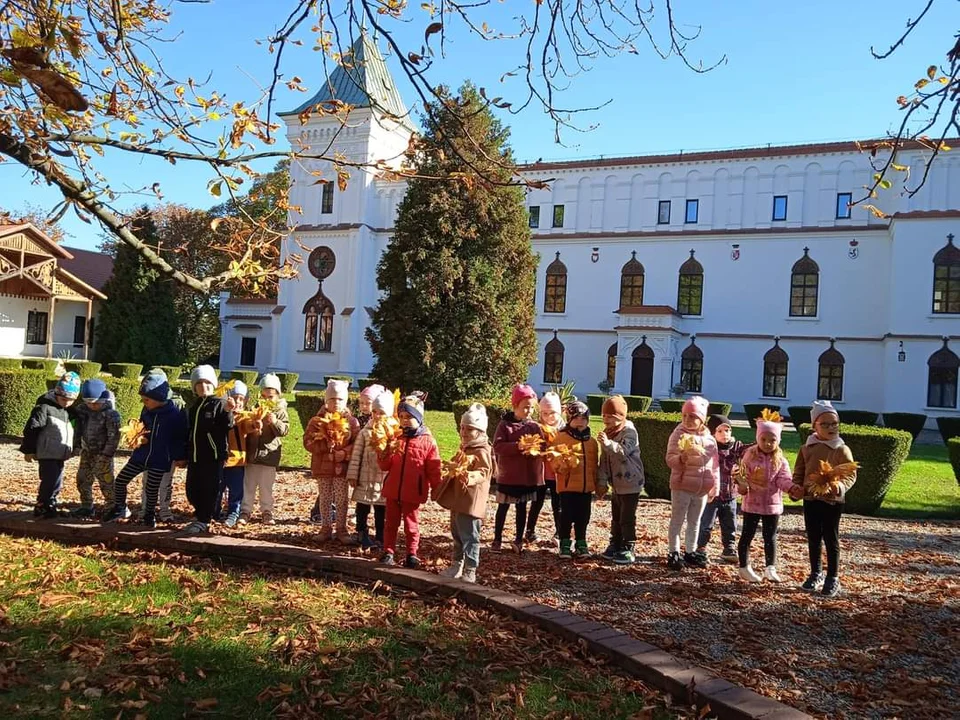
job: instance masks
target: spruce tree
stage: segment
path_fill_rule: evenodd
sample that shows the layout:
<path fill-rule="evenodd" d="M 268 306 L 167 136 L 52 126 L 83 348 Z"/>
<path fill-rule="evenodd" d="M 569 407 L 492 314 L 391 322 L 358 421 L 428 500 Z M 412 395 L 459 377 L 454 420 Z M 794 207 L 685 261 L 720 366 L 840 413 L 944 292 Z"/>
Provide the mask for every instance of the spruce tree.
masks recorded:
<path fill-rule="evenodd" d="M 372 374 L 388 386 L 429 391 L 431 406 L 446 407 L 457 399 L 503 396 L 512 384 L 525 379 L 537 353 L 534 325 L 534 287 L 536 259 L 532 250 L 523 188 L 507 184 L 516 178 L 508 130 L 490 111 L 489 105 L 468 82 L 456 97 L 447 93 L 424 114 L 425 135 L 406 158 L 422 177 L 412 178 L 398 210 L 394 234 L 377 268 L 377 284 L 383 294 L 366 335 L 377 358 Z"/>
<path fill-rule="evenodd" d="M 169 365 L 180 364 L 183 360 L 177 349 L 177 319 L 172 281 L 150 267 L 136 250 L 122 243 L 114 243 L 105 247 L 114 251 L 114 272 L 102 290 L 107 295 L 97 319 L 95 350 L 98 360 L 105 363 L 114 362 L 140 363 L 146 367 L 164 364 Z M 134 232 L 146 242 L 156 244 L 157 234 L 156 226 L 145 207 L 133 221 Z"/>

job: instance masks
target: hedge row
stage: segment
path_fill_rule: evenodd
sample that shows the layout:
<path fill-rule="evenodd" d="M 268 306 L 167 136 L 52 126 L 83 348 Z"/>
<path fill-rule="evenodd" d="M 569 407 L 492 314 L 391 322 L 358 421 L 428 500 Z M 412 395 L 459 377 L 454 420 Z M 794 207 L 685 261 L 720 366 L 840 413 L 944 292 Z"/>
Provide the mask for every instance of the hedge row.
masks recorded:
<path fill-rule="evenodd" d="M 644 412 L 648 411 L 653 401 L 653 397 L 636 395 L 621 395 L 627 404 L 628 412 Z M 588 394 L 586 397 L 586 403 L 591 413 L 596 416 L 602 415 L 602 405 L 609 395 L 595 394 Z"/>
<path fill-rule="evenodd" d="M 255 385 L 259 376 L 259 372 L 255 370 L 234 370 L 230 372 L 230 380 L 238 380 L 243 382 L 249 386 Z"/>
<path fill-rule="evenodd" d="M 513 410 L 509 401 L 505 400 L 477 399 L 457 401 L 452 403 L 452 409 L 456 427 L 459 428 L 461 418 L 471 404 L 476 402 L 484 405 L 487 411 L 488 421 L 488 436 L 492 439 L 496 431 L 498 425 L 505 414 Z"/>
<path fill-rule="evenodd" d="M 883 413 L 882 417 L 884 427 L 892 429 L 905 431 L 910 433 L 914 442 L 922 431 L 927 421 L 927 415 L 923 414 L 903 413 Z"/>
<path fill-rule="evenodd" d="M 681 413 L 683 404 L 687 401 L 684 399 L 661 399 L 659 403 L 661 411 L 665 413 Z M 733 404 L 724 402 L 710 402 L 708 408 L 708 415 L 720 415 L 729 416 L 733 408 Z"/>
<path fill-rule="evenodd" d="M 665 460 L 666 449 L 670 435 L 682 419 L 682 415 L 678 413 L 652 412 L 654 413 L 629 413 L 628 418 L 636 427 L 639 440 L 639 447 L 643 461 L 646 480 L 645 491 L 651 498 L 670 499 L 669 479 L 670 472 Z"/>
<path fill-rule="evenodd" d="M 946 443 L 949 453 L 950 461 L 958 484 L 960 484 L 960 438 L 955 438 L 947 439 Z"/>
<path fill-rule="evenodd" d="M 936 422 L 943 441 L 949 448 L 949 440 L 953 438 L 960 437 L 960 417 L 939 417 Z"/>
<path fill-rule="evenodd" d="M 297 393 L 295 399 L 296 409 L 302 425 L 305 429 L 311 418 L 315 416 L 324 405 L 325 395 L 323 391 L 305 391 Z M 359 409 L 359 393 L 351 392 L 348 395 L 348 407 L 353 414 L 357 416 Z"/>
<path fill-rule="evenodd" d="M 0 435 L 20 436 L 38 397 L 47 391 L 46 379 L 47 373 L 41 369 L 14 369 L 10 370 L 0 370 Z"/>
<path fill-rule="evenodd" d="M 112 363 L 107 365 L 108 373 L 116 378 L 139 379 L 143 370 L 143 366 L 139 364 L 129 363 Z"/>
<path fill-rule="evenodd" d="M 293 372 L 278 372 L 275 373 L 280 381 L 282 389 L 282 394 L 289 394 L 294 392 L 299 379 L 299 373 Z"/>
<path fill-rule="evenodd" d="M 57 370 L 60 366 L 60 361 L 56 359 L 36 358 L 25 358 L 21 360 L 23 369 L 43 370 L 48 376 L 56 374 Z"/>

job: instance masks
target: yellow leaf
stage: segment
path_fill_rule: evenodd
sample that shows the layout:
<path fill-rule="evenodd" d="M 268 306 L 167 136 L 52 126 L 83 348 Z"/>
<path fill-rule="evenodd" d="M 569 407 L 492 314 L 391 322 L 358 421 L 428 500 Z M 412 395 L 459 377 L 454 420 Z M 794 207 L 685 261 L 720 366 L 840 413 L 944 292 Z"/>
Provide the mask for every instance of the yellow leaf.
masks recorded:
<path fill-rule="evenodd" d="M 927 75 L 930 80 L 933 80 L 936 74 L 937 70 L 937 65 L 930 65 L 927 70 Z"/>
<path fill-rule="evenodd" d="M 916 82 L 915 85 L 915 89 L 919 90 L 929 83 L 930 82 L 926 78 L 922 78 Z"/>
<path fill-rule="evenodd" d="M 212 112 L 208 113 L 208 118 L 215 121 L 221 119 L 221 117 L 219 113 L 215 112 Z"/>
<path fill-rule="evenodd" d="M 210 194 L 216 197 L 220 197 L 222 190 L 222 181 L 218 180 L 210 183 L 209 190 Z"/>

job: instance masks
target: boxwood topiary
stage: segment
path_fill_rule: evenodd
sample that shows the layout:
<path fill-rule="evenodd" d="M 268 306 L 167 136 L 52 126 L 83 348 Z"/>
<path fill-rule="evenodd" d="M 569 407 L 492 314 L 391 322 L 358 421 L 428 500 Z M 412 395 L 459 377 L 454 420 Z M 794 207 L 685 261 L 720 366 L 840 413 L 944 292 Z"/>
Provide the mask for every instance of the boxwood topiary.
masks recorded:
<path fill-rule="evenodd" d="M 909 433 L 898 430 L 859 425 L 841 425 L 841 433 L 844 441 L 849 447 L 855 460 L 861 464 L 855 484 L 846 495 L 845 509 L 850 512 L 869 515 L 874 514 L 882 505 L 885 495 L 910 451 L 912 439 Z M 803 423 L 797 429 L 803 445 L 812 431 L 810 423 Z"/>
<path fill-rule="evenodd" d="M 0 358 L 0 370 L 18 370 L 23 368 L 22 359 L 20 358 Z"/>
<path fill-rule="evenodd" d="M 65 371 L 71 371 L 76 373 L 84 380 L 96 377 L 101 371 L 101 364 L 93 361 L 68 361 L 64 363 Z"/>
<path fill-rule="evenodd" d="M 353 386 L 353 377 L 344 375 L 325 375 L 324 378 L 324 384 L 328 385 L 330 380 L 341 380 L 347 382 L 348 388 Z"/>
<path fill-rule="evenodd" d="M 608 395 L 596 394 L 588 394 L 586 397 L 586 403 L 591 414 L 597 416 L 601 414 L 602 410 L 602 406 Z"/>
<path fill-rule="evenodd" d="M 682 412 L 682 407 L 685 401 L 681 399 L 662 399 L 658 401 L 662 413 L 678 413 Z"/>
<path fill-rule="evenodd" d="M 139 418 L 143 405 L 139 394 L 140 380 L 130 378 L 112 377 L 105 379 L 107 387 L 115 396 L 115 406 L 124 422 L 132 418 Z"/>
<path fill-rule="evenodd" d="M 22 358 L 22 367 L 25 369 L 43 370 L 47 376 L 55 375 L 61 364 L 59 360 L 55 359 L 37 358 Z"/>
<path fill-rule="evenodd" d="M 877 426 L 879 419 L 879 413 L 870 411 L 854 410 L 838 410 L 839 419 L 842 424 L 848 425 Z"/>
<path fill-rule="evenodd" d="M 175 394 L 179 396 L 184 403 L 188 407 L 193 404 L 197 397 L 189 381 L 187 380 L 181 380 L 168 383 Z"/>
<path fill-rule="evenodd" d="M 37 399 L 47 392 L 46 374 L 43 370 L 31 369 L 12 369 L 10 370 L 0 370 L 0 434 L 20 437 Z"/>
<path fill-rule="evenodd" d="M 281 394 L 289 394 L 294 392 L 299 378 L 299 373 L 291 372 L 277 372 L 276 375 L 279 379 L 281 384 Z"/>
<path fill-rule="evenodd" d="M 112 363 L 107 365 L 109 374 L 117 378 L 134 379 L 139 379 L 142 373 L 143 365 L 132 363 Z"/>
<path fill-rule="evenodd" d="M 296 393 L 295 399 L 296 409 L 303 428 L 305 429 L 310 419 L 316 415 L 323 406 L 325 401 L 325 396 L 324 391 L 305 391 Z M 359 406 L 359 393 L 349 392 L 347 405 L 353 415 L 356 416 Z"/>
<path fill-rule="evenodd" d="M 230 372 L 230 379 L 242 381 L 248 386 L 255 385 L 259 376 L 259 372 L 255 370 L 234 370 Z"/>
<path fill-rule="evenodd" d="M 169 382 L 173 382 L 178 381 L 183 373 L 183 367 L 178 365 L 153 365 L 150 369 L 156 368 L 162 370 L 166 375 Z"/>
<path fill-rule="evenodd" d="M 810 415 L 811 411 L 811 405 L 807 405 L 803 406 L 787 406 L 787 414 L 791 422 L 796 426 L 798 426 L 803 423 L 809 423 L 811 419 Z"/>
<path fill-rule="evenodd" d="M 370 377 L 365 377 L 361 378 L 357 378 L 356 380 L 358 388 L 362 391 L 371 385 L 379 384 L 384 385 L 378 379 Z"/>
<path fill-rule="evenodd" d="M 634 395 L 623 395 L 629 412 L 643 413 L 649 411 L 653 401 L 653 398 L 648 396 Z"/>
<path fill-rule="evenodd" d="M 904 413 L 882 413 L 883 425 L 888 428 L 910 432 L 914 442 L 924 428 L 928 417 L 924 414 Z"/>
<path fill-rule="evenodd" d="M 936 420 L 938 428 L 945 445 L 950 438 L 960 437 L 960 417 L 938 417 Z"/>
<path fill-rule="evenodd" d="M 960 438 L 951 438 L 946 442 L 949 453 L 950 460 L 956 480 L 960 485 Z"/>
<path fill-rule="evenodd" d="M 764 403 L 762 404 L 744 404 L 745 413 L 751 428 L 756 429 L 756 419 L 761 416 L 763 409 L 779 412 L 781 408 L 777 405 Z"/>
<path fill-rule="evenodd" d="M 722 415 L 727 417 L 731 414 L 733 405 L 732 403 L 718 402 L 710 402 L 708 408 L 708 415 Z"/>
<path fill-rule="evenodd" d="M 452 410 L 454 417 L 456 427 L 459 428 L 460 419 L 469 406 L 475 402 L 484 405 L 487 411 L 488 421 L 487 435 L 492 439 L 501 420 L 506 413 L 512 411 L 512 404 L 507 400 L 503 399 L 499 400 L 491 399 L 470 399 L 468 400 L 454 401 L 452 404 Z"/>
<path fill-rule="evenodd" d="M 670 470 L 666 463 L 665 458 L 669 437 L 681 420 L 681 415 L 676 413 L 629 413 L 628 418 L 636 426 L 646 479 L 645 490 L 648 495 L 653 498 L 670 499 L 669 481 L 670 477 Z"/>

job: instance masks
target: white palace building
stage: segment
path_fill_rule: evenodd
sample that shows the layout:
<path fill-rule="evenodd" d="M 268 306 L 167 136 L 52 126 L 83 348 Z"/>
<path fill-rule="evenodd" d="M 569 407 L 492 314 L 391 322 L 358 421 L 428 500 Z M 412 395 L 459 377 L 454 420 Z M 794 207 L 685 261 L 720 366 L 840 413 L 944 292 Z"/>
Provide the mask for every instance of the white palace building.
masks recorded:
<path fill-rule="evenodd" d="M 539 361 L 527 378 L 539 390 L 552 383 L 575 381 L 577 394 L 595 393 L 603 380 L 619 393 L 669 397 L 677 385 L 722 402 L 798 405 L 823 397 L 846 409 L 957 414 L 960 354 L 960 149 L 939 156 L 921 190 L 911 198 L 897 184 L 875 201 L 890 217 L 878 218 L 850 201 L 861 197 L 873 175 L 868 156 L 853 141 L 543 163 L 521 168 L 526 177 L 550 179 L 549 188 L 527 193 L 533 246 L 540 258 L 535 295 Z M 321 383 L 325 375 L 367 376 L 375 362 L 364 334 L 377 301 L 376 265 L 388 242 L 405 183 L 355 171 L 343 193 L 294 165 L 292 200 L 303 212 L 291 219 L 299 243 L 312 252 L 299 278 L 281 283 L 277 299 L 251 301 L 221 297 L 221 367 L 299 371 L 302 382 Z M 367 162 L 401 156 L 412 130 L 406 116 L 406 108 L 373 41 L 364 35 L 354 47 L 355 67 L 337 69 L 316 96 L 283 117 L 289 142 Z M 334 118 L 315 116 L 302 126 L 297 113 L 332 96 L 357 106 L 346 129 Z M 929 153 L 919 149 L 900 156 L 916 183 Z M 308 169 L 330 170 L 319 162 Z"/>

